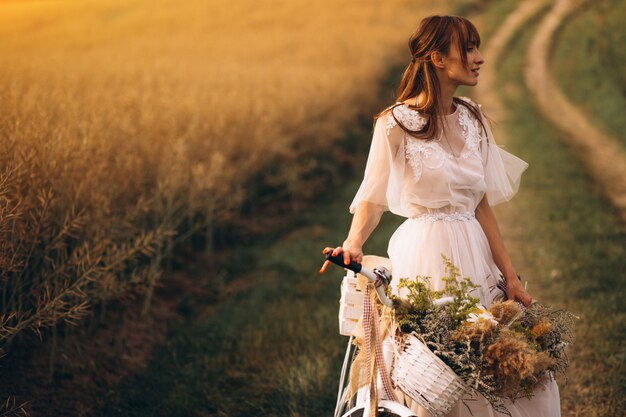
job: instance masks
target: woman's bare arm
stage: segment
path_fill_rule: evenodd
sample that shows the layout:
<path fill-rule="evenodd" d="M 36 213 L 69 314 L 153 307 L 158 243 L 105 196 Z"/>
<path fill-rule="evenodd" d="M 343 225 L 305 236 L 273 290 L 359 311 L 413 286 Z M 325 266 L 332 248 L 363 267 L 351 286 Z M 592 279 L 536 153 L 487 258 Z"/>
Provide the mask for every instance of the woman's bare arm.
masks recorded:
<path fill-rule="evenodd" d="M 327 247 L 322 252 L 326 254 L 331 251 L 334 256 L 343 253 L 345 265 L 351 261 L 362 262 L 363 256 L 362 248 L 364 243 L 371 234 L 378 224 L 384 211 L 382 206 L 365 201 L 362 201 L 356 206 L 348 236 L 341 246 L 334 248 Z M 325 261 L 320 271 L 322 274 L 330 263 L 329 262 Z"/>
<path fill-rule="evenodd" d="M 476 217 L 482 228 L 487 238 L 492 254 L 495 263 L 504 276 L 507 284 L 507 295 L 509 299 L 513 299 L 521 302 L 525 305 L 529 305 L 532 300 L 531 296 L 525 291 L 518 278 L 509 255 L 506 249 L 494 214 L 489 204 L 486 195 L 478 205 L 475 211 Z"/>

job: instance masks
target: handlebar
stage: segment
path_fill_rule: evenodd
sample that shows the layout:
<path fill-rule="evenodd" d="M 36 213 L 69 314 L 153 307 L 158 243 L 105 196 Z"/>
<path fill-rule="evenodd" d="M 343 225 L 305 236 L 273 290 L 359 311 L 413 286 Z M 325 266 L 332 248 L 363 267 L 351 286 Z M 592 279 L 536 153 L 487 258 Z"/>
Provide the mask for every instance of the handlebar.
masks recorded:
<path fill-rule="evenodd" d="M 385 268 L 376 268 L 372 270 L 355 261 L 351 261 L 347 266 L 344 262 L 344 259 L 342 255 L 333 256 L 331 251 L 326 256 L 327 260 L 343 268 L 348 269 L 356 273 L 359 273 L 367 278 L 370 282 L 375 283 L 380 281 L 382 285 L 375 286 L 376 293 L 378 298 L 382 304 L 388 307 L 393 307 L 393 302 L 386 296 L 385 289 L 391 280 L 391 273 Z M 453 301 L 455 297 L 446 296 L 433 301 L 434 305 L 441 306 L 449 303 Z"/>
<path fill-rule="evenodd" d="M 375 286 L 375 288 L 378 298 L 382 304 L 388 307 L 393 307 L 393 302 L 386 296 L 385 289 L 388 285 L 392 275 L 384 268 L 371 270 L 358 262 L 352 261 L 347 265 L 344 263 L 344 259 L 342 255 L 335 256 L 334 257 L 330 251 L 326 256 L 327 260 L 343 268 L 348 269 L 356 273 L 359 273 L 367 278 L 370 282 L 375 283 L 380 282 L 383 284 Z"/>

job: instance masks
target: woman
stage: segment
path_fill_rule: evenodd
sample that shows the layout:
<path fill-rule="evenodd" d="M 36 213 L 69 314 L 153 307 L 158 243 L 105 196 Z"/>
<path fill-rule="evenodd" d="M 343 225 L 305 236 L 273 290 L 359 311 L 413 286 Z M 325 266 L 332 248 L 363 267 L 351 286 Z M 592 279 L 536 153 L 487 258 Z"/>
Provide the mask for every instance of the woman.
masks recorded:
<path fill-rule="evenodd" d="M 384 110 L 376 116 L 372 143 L 362 183 L 349 209 L 354 215 L 348 235 L 342 246 L 324 249 L 324 253 L 343 254 L 345 262 L 363 260 L 363 245 L 378 223 L 383 212 L 388 210 L 407 219 L 394 233 L 389 243 L 388 252 L 393 268 L 392 292 L 402 295 L 397 286 L 400 277 L 414 278 L 419 275 L 431 277 L 430 285 L 435 289 L 443 289 L 444 266 L 441 254 L 447 256 L 460 270 L 461 275 L 470 277 L 479 287 L 474 295 L 488 308 L 500 294 L 495 284 L 501 275 L 506 279 L 507 297 L 529 306 L 531 298 L 520 282 L 504 245 L 491 206 L 511 199 L 517 191 L 521 175 L 528 165 L 520 159 L 498 148 L 479 106 L 468 99 L 454 97 L 457 87 L 477 85 L 480 67 L 484 62 L 479 50 L 480 38 L 473 24 L 460 16 L 432 16 L 422 20 L 409 42 L 412 59 L 401 80 L 396 104 Z M 550 380 L 542 387 L 536 389 L 533 397 L 506 404 L 513 417 L 560 417 L 559 393 L 555 380 Z M 483 398 L 457 404 L 448 417 L 498 415 Z M 419 416 L 428 415 L 408 399 L 407 403 Z M 322 273 L 328 265 L 327 261 L 321 268 Z"/>

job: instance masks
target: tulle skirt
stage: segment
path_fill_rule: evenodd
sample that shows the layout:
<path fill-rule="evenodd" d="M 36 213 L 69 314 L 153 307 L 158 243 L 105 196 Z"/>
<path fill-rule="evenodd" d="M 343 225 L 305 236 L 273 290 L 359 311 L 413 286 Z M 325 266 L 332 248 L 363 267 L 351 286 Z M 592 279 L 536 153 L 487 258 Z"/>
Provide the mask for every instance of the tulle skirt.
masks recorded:
<path fill-rule="evenodd" d="M 444 284 L 441 278 L 446 275 L 442 255 L 448 258 L 459 269 L 460 275 L 470 277 L 479 287 L 473 293 L 485 307 L 489 307 L 502 293 L 496 286 L 500 273 L 493 259 L 487 239 L 481 226 L 472 213 L 434 218 L 429 215 L 407 220 L 396 230 L 389 242 L 388 252 L 392 265 L 393 279 L 390 285 L 393 293 L 403 295 L 397 286 L 400 278 L 428 277 L 430 287 L 437 290 L 443 289 Z M 554 378 L 546 378 L 545 384 L 536 388 L 533 396 L 505 404 L 513 417 L 560 417 L 560 400 L 558 387 Z M 503 415 L 494 410 L 484 398 L 478 394 L 469 401 L 459 402 L 446 417 L 495 417 Z M 420 417 L 425 417 L 430 415 L 407 397 L 404 402 Z"/>

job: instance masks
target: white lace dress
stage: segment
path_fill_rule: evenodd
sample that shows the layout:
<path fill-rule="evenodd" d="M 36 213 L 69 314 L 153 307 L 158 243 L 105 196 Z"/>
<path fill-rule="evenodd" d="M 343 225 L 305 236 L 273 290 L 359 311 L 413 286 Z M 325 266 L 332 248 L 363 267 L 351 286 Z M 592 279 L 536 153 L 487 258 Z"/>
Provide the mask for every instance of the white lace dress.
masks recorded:
<path fill-rule="evenodd" d="M 528 167 L 527 163 L 498 147 L 486 121 L 487 135 L 483 131 L 481 125 L 463 105 L 457 105 L 455 113 L 445 116 L 445 129 L 437 140 L 426 141 L 410 136 L 399 126 L 398 122 L 411 130 L 419 130 L 426 122 L 423 116 L 405 104 L 399 104 L 376 121 L 363 181 L 350 207 L 351 214 L 360 201 L 369 201 L 407 219 L 395 232 L 389 241 L 388 252 L 393 270 L 392 293 L 403 295 L 396 287 L 400 278 L 414 278 L 419 275 L 431 277 L 430 284 L 435 289 L 443 289 L 441 278 L 444 274 L 442 254 L 446 255 L 460 270 L 461 275 L 470 277 L 479 287 L 474 294 L 488 308 L 499 293 L 495 285 L 500 273 L 493 259 L 487 239 L 480 224 L 475 217 L 475 209 L 485 195 L 491 205 L 510 200 L 518 190 L 521 174 Z M 558 388 L 555 381 L 551 380 L 543 387 L 537 389 L 534 396 L 529 399 L 521 399 L 506 405 L 513 417 L 560 417 L 560 404 Z M 501 416 L 481 397 L 463 404 L 457 404 L 447 417 L 473 417 Z M 420 417 L 430 415 L 406 398 L 407 403 Z"/>

